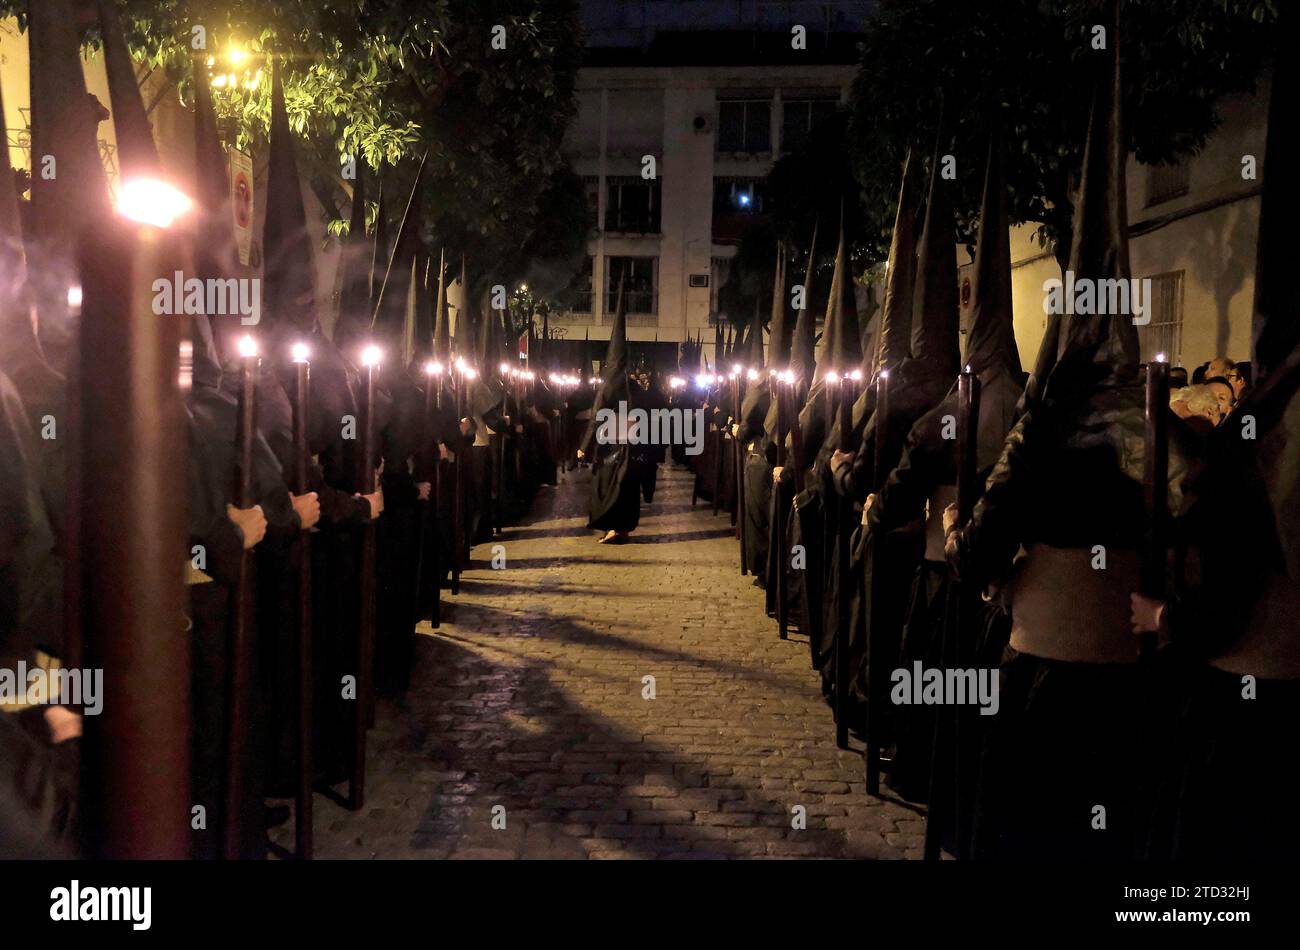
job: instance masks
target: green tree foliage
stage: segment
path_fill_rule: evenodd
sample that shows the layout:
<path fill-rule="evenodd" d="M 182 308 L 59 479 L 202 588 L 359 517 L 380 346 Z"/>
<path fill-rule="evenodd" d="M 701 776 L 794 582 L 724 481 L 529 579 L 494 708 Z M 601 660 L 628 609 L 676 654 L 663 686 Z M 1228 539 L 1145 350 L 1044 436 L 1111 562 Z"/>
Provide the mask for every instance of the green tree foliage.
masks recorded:
<path fill-rule="evenodd" d="M 323 204 L 337 214 L 333 230 L 340 231 L 351 186 L 340 170 L 352 155 L 380 172 L 386 193 L 404 196 L 387 204 L 392 234 L 420 157 L 427 154 L 423 236 L 432 248 L 445 245 L 451 260 L 466 252 L 474 270 L 495 283 L 511 281 L 522 268 L 522 249 L 549 234 L 548 245 L 569 248 L 586 234 L 584 215 L 574 236 L 571 213 L 548 219 L 545 201 L 570 186 L 559 144 L 575 109 L 574 84 L 583 46 L 577 0 L 120 0 L 135 56 L 174 84 L 181 101 L 189 103 L 194 68 L 208 69 L 225 139 L 246 149 L 264 148 L 270 121 L 270 58 L 284 63 L 286 104 L 292 128 L 303 138 L 298 159 Z M 23 15 L 28 0 L 0 0 L 0 12 Z M 86 42 L 96 44 L 92 16 L 87 18 Z"/>
<path fill-rule="evenodd" d="M 1090 101 L 1090 60 L 1110 54 L 1093 48 L 1095 25 L 1106 22 L 1105 3 L 1089 0 L 884 0 L 868 25 L 853 91 L 852 154 L 862 202 L 881 253 L 892 221 L 901 159 L 909 145 L 931 151 L 941 110 L 950 135 L 959 184 L 956 207 L 962 233 L 973 235 L 989 127 L 999 122 L 1007 143 L 1007 171 L 1012 221 L 1040 222 L 1043 244 L 1055 243 L 1060 257 L 1066 249 Z M 1224 94 L 1251 90 L 1268 50 L 1268 25 L 1275 13 L 1275 0 L 1127 0 L 1122 7 L 1121 41 L 1126 73 L 1126 129 L 1130 148 L 1143 163 L 1168 163 L 1195 153 L 1220 123 L 1216 105 Z"/>

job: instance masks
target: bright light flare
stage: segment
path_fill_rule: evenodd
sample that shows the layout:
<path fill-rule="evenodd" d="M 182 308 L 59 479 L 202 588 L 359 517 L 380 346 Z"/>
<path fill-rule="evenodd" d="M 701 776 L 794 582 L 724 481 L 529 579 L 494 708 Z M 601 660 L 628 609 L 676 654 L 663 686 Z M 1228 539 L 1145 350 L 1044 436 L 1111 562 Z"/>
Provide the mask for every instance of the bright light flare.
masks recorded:
<path fill-rule="evenodd" d="M 1166 354 L 1161 352 L 1156 354 L 1155 358 L 1155 362 L 1160 363 L 1166 363 Z"/>
<path fill-rule="evenodd" d="M 860 382 L 863 377 L 862 371 L 858 369 L 850 373 L 848 378 L 855 382 Z"/>
<path fill-rule="evenodd" d="M 169 228 L 175 220 L 188 212 L 193 206 L 192 200 L 170 184 L 156 179 L 133 179 L 123 183 L 120 188 L 117 206 L 117 212 L 128 220 L 161 228 Z"/>
<path fill-rule="evenodd" d="M 299 342 L 292 345 L 291 351 L 292 361 L 296 363 L 304 363 L 308 362 L 310 351 L 308 345 L 302 342 Z"/>
<path fill-rule="evenodd" d="M 250 335 L 246 335 L 239 339 L 237 346 L 239 355 L 245 359 L 257 357 L 258 353 L 258 345 L 255 339 Z"/>
<path fill-rule="evenodd" d="M 840 378 L 839 374 L 833 371 L 829 371 L 825 374 L 824 379 L 827 384 L 835 384 L 839 382 Z"/>
<path fill-rule="evenodd" d="M 368 345 L 363 350 L 361 354 L 362 365 L 368 367 L 373 367 L 379 365 L 381 358 L 381 352 L 378 346 L 372 345 Z"/>
<path fill-rule="evenodd" d="M 444 367 L 440 362 L 431 360 L 424 363 L 424 372 L 430 376 L 440 376 L 444 371 Z"/>
<path fill-rule="evenodd" d="M 73 285 L 69 287 L 67 294 L 67 304 L 70 309 L 80 309 L 83 302 L 83 291 L 81 285 Z"/>
<path fill-rule="evenodd" d="M 758 370 L 752 368 L 748 371 L 747 378 L 751 381 L 755 381 L 759 378 L 759 374 Z"/>

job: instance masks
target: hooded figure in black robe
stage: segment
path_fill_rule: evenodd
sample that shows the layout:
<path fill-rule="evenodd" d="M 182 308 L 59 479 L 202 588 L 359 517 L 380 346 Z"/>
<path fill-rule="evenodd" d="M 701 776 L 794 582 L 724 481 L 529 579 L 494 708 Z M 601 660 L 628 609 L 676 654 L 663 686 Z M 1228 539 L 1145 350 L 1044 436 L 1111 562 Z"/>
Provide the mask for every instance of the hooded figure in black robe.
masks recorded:
<path fill-rule="evenodd" d="M 630 414 L 635 408 L 647 408 L 644 390 L 629 381 L 625 304 L 622 274 L 621 275 L 614 323 L 602 367 L 601 383 L 579 454 L 592 460 L 592 484 L 588 527 L 607 532 L 601 541 L 618 542 L 638 526 L 641 497 L 651 486 L 656 462 L 654 452 L 658 447 L 621 440 L 616 425 L 602 425 L 601 415 L 609 412 L 618 417 L 621 405 Z"/>
<path fill-rule="evenodd" d="M 1187 653 L 1187 687 L 1172 747 L 1174 758 L 1161 783 L 1161 806 L 1151 842 L 1153 857 L 1210 862 L 1289 861 L 1300 846 L 1300 762 L 1285 735 L 1300 718 L 1300 299 L 1294 279 L 1290 230 L 1300 207 L 1300 193 L 1290 171 L 1300 152 L 1289 110 L 1300 90 L 1300 75 L 1294 55 L 1297 32 L 1296 10 L 1284 9 L 1278 24 L 1257 251 L 1253 356 L 1259 380 L 1230 416 L 1212 434 L 1205 466 L 1188 484 L 1188 505 L 1181 532 L 1190 547 L 1187 561 L 1199 563 L 1199 577 L 1188 572 L 1167 607 L 1164 625 L 1173 638 L 1172 650 Z"/>
<path fill-rule="evenodd" d="M 974 629 L 958 631 L 959 590 L 951 582 L 944 554 L 942 515 L 956 497 L 958 468 L 956 428 L 960 405 L 955 386 L 941 403 L 912 426 L 901 461 L 888 476 L 866 513 L 871 533 L 895 531 L 919 520 L 925 523 L 925 556 L 916 573 L 901 644 L 899 667 L 911 671 L 918 660 L 927 669 L 997 666 L 1006 637 L 1005 614 L 997 607 L 976 601 L 968 621 Z M 981 391 L 976 434 L 976 478 L 981 482 L 999 456 L 1023 391 L 1020 363 L 1013 332 L 1009 238 L 999 139 L 990 142 L 975 262 L 974 294 L 964 366 L 980 379 Z M 955 778 L 963 783 L 963 828 L 977 761 L 979 717 L 962 716 L 972 708 L 913 705 L 896 707 L 895 753 L 889 775 L 890 785 L 906 799 L 927 801 L 931 791 L 930 763 L 936 752 L 936 726 L 944 715 L 961 722 L 945 722 L 939 755 L 963 757 Z M 954 767 L 945 760 L 938 774 L 944 778 L 936 793 L 951 795 Z M 931 811 L 931 820 L 952 814 L 947 802 Z"/>
<path fill-rule="evenodd" d="M 742 474 L 745 488 L 743 518 L 744 563 L 748 572 L 757 575 L 756 586 L 763 586 L 767 570 L 772 498 L 772 470 L 775 459 L 775 412 L 772 389 L 777 383 L 764 367 L 763 326 L 760 313 L 756 310 L 750 332 L 746 382 L 737 434 L 743 461 Z M 774 273 L 769 350 L 771 366 L 782 365 L 788 358 L 788 349 L 782 340 L 786 336 L 784 294 L 785 250 L 779 245 Z M 770 417 L 773 424 L 770 434 L 766 426 Z"/>
<path fill-rule="evenodd" d="M 1157 667 L 1138 663 L 1138 645 L 1130 627 L 1129 593 L 1138 588 L 1139 546 L 1143 533 L 1144 389 L 1139 375 L 1137 338 L 1131 308 L 1126 313 L 1052 315 L 1024 406 L 965 528 L 954 523 L 946 538 L 948 561 L 963 582 L 980 590 L 992 584 L 1007 601 L 1012 618 L 1009 647 L 1001 668 L 998 711 L 988 726 L 973 833 L 975 857 L 1123 860 L 1141 852 L 1144 838 L 1145 758 L 1151 737 L 1167 733 L 1159 702 L 1163 680 Z M 1112 31 L 1111 50 L 1099 58 L 1068 267 L 1077 281 L 1128 279 L 1121 80 L 1118 31 Z M 1190 452 L 1182 427 L 1171 425 L 1168 504 L 1178 510 Z"/>
<path fill-rule="evenodd" d="M 770 517 L 774 525 L 777 517 L 786 521 L 785 550 L 780 552 L 773 541 L 769 548 L 766 572 L 768 613 L 775 614 L 778 610 L 775 578 L 778 571 L 786 572 L 786 583 L 788 619 L 804 633 L 808 633 L 805 604 L 809 592 L 805 587 L 805 580 L 813 581 L 820 590 L 820 579 L 811 577 L 806 570 L 795 568 L 788 554 L 796 544 L 801 522 L 795 501 L 802 493 L 808 465 L 799 417 L 816 372 L 816 317 L 809 303 L 816 256 L 819 223 L 815 223 L 808 250 L 805 270 L 803 306 L 798 313 L 790 340 L 787 360 L 783 368 L 786 389 L 784 398 L 786 438 L 784 466 L 773 466 L 773 511 Z M 771 410 L 764 426 L 774 441 L 777 435 L 776 413 Z"/>

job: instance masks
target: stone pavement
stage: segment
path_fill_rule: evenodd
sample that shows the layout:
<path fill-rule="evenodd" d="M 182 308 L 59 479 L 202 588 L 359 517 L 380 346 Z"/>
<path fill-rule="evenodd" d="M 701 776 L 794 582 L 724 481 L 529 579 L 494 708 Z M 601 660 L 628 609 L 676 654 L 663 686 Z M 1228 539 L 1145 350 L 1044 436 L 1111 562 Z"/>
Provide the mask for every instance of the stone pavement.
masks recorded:
<path fill-rule="evenodd" d="M 737 546 L 725 516 L 690 506 L 691 477 L 682 469 L 664 466 L 655 505 L 643 508 L 641 526 L 625 546 L 598 545 L 586 525 L 587 471 L 569 473 L 558 489 L 542 489 L 528 524 L 508 530 L 503 540 L 506 568 L 491 570 L 492 546 L 478 546 L 458 597 L 445 596 L 442 628 L 421 625 L 411 689 L 398 701 L 380 700 L 369 744 L 366 807 L 353 814 L 318 796 L 315 812 L 317 858 L 669 858 L 792 857 L 918 858 L 924 823 L 913 808 L 866 795 L 861 756 L 835 749 L 833 725 L 802 639 L 782 643 L 763 609 L 762 593 L 739 575 Z M 292 824 L 276 829 L 276 843 L 291 847 Z M 795 829 L 796 806 L 803 806 L 807 828 Z"/>

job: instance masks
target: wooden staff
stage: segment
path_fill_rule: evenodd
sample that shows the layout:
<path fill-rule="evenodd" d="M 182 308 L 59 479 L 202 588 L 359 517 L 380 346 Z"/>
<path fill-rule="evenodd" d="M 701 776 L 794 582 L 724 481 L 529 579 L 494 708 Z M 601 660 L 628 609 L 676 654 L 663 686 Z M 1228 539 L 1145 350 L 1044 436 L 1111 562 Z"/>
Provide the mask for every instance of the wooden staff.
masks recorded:
<path fill-rule="evenodd" d="M 959 766 L 958 721 L 961 709 L 940 709 L 936 720 L 924 852 L 924 860 L 935 861 L 941 857 L 943 831 L 959 816 L 959 781 L 962 777 Z M 958 378 L 957 503 L 959 523 L 965 525 L 969 520 L 981 490 L 977 467 L 978 425 L 981 386 L 978 376 L 967 368 Z M 963 655 L 965 645 L 973 640 L 975 615 L 973 608 L 979 593 L 971 589 L 969 583 L 958 586 L 955 629 L 945 628 L 941 645 L 941 665 L 945 670 L 966 667 Z M 965 840 L 962 830 L 957 828 L 957 841 Z"/>
<path fill-rule="evenodd" d="M 879 657 L 874 650 L 877 622 L 880 612 L 877 607 L 885 581 L 883 567 L 884 537 L 874 537 L 872 541 L 871 572 L 871 600 L 867 607 L 872 618 L 864 646 L 864 663 L 867 671 L 866 780 L 868 794 L 878 797 L 880 785 L 881 757 L 877 736 L 882 717 L 880 698 Z M 877 391 L 874 413 L 875 420 L 873 481 L 878 491 L 886 477 L 889 395 L 889 370 L 882 369 L 876 381 Z"/>
<path fill-rule="evenodd" d="M 740 571 L 742 576 L 748 575 L 748 563 L 746 551 L 745 510 L 745 498 L 744 469 L 746 460 L 740 432 L 742 407 L 743 403 L 745 374 L 743 370 L 737 373 L 735 380 L 735 424 L 737 428 L 734 445 L 736 497 L 735 514 L 736 536 L 739 542 L 740 552 Z"/>
<path fill-rule="evenodd" d="M 1165 527 L 1168 505 L 1168 443 L 1169 365 L 1161 353 L 1147 364 L 1145 413 L 1144 500 L 1145 513 L 1140 574 L 1141 593 L 1153 599 L 1164 600 L 1166 596 L 1166 550 Z M 1139 640 L 1139 655 L 1148 660 L 1154 655 L 1157 644 L 1156 633 L 1143 633 Z"/>
<path fill-rule="evenodd" d="M 721 493 L 723 482 L 723 477 L 725 442 L 723 428 L 715 426 L 716 437 L 715 466 L 713 490 L 713 515 L 715 516 L 719 513 L 721 506 Z M 715 397 L 718 391 L 714 389 Z"/>
<path fill-rule="evenodd" d="M 425 535 L 430 538 L 431 571 L 433 579 L 433 597 L 430 610 L 431 625 L 435 629 L 440 628 L 441 608 L 441 537 L 438 518 L 439 514 L 438 507 L 441 498 L 442 466 L 441 453 L 436 443 L 436 432 L 431 428 L 425 435 L 425 446 L 431 454 L 431 480 L 429 522 Z M 436 418 L 441 418 L 443 391 L 443 368 L 435 367 L 439 371 L 434 374 L 433 387 L 435 392 L 433 409 Z"/>
<path fill-rule="evenodd" d="M 372 710 L 371 665 L 373 661 L 375 608 L 376 533 L 374 520 L 369 520 L 363 530 L 361 568 L 361 620 L 357 644 L 356 701 L 352 771 L 349 790 L 349 808 L 356 811 L 364 805 L 366 734 Z M 377 437 L 374 412 L 378 353 L 374 347 L 367 347 L 362 359 L 366 369 L 366 398 L 363 410 L 363 450 L 360 482 L 365 493 L 375 492 L 375 470 L 374 459 L 377 446 Z"/>
<path fill-rule="evenodd" d="M 776 603 L 779 634 L 782 640 L 788 640 L 788 593 L 785 562 L 786 556 L 786 508 L 783 504 L 782 485 L 778 482 L 773 485 L 772 529 L 773 547 L 776 553 L 774 560 L 776 576 L 773 580 L 776 586 Z M 786 464 L 786 445 L 785 391 L 788 386 L 782 373 L 772 377 L 776 402 L 776 467 L 782 469 Z"/>
<path fill-rule="evenodd" d="M 313 797 L 314 775 L 313 740 L 313 693 L 312 582 L 311 539 L 309 531 L 302 531 L 294 541 L 295 553 L 298 560 L 298 697 L 297 720 L 298 744 L 298 780 L 296 792 L 295 822 L 296 856 L 299 860 L 311 860 L 313 850 Z M 296 396 L 293 407 L 294 477 L 294 494 L 303 496 L 309 492 L 308 467 L 310 456 L 306 430 L 309 401 L 310 369 L 305 345 L 299 343 L 294 349 L 296 376 Z"/>
<path fill-rule="evenodd" d="M 451 562 L 451 591 L 454 597 L 459 594 L 460 577 L 464 563 L 465 534 L 464 507 L 464 438 L 460 430 L 460 423 L 465 414 L 466 386 L 464 367 L 458 367 L 458 371 L 452 376 L 456 414 L 456 439 L 452 462 L 453 551 Z"/>
<path fill-rule="evenodd" d="M 428 500 L 417 500 L 417 532 L 414 605 L 416 617 L 422 616 L 424 585 L 428 575 L 426 568 L 426 552 L 432 552 L 430 569 L 433 573 L 431 616 L 434 627 L 438 626 L 438 615 L 440 579 L 437 575 L 437 539 L 436 535 L 437 479 L 438 456 L 434 431 L 434 415 L 437 397 L 436 388 L 440 381 L 441 365 L 429 360 L 425 365 L 424 409 L 421 425 L 420 447 L 417 454 L 417 481 L 428 481 L 430 488 Z"/>
<path fill-rule="evenodd" d="M 69 396 L 82 407 L 81 417 L 60 426 L 59 436 L 80 446 L 69 475 L 84 487 L 78 498 L 69 498 L 69 523 L 82 525 L 77 576 L 68 594 L 84 597 L 85 654 L 64 667 L 102 669 L 105 701 L 101 715 L 86 716 L 81 751 L 80 816 L 92 833 L 91 856 L 121 860 L 187 858 L 191 851 L 191 653 L 182 625 L 189 608 L 181 557 L 188 557 L 185 486 L 176 484 L 185 471 L 187 436 L 179 366 L 183 321 L 159 317 L 151 306 L 153 281 L 181 267 L 172 253 L 179 243 L 175 235 L 149 227 L 136 228 L 114 217 L 91 215 L 79 247 L 79 284 L 84 290 Z"/>
<path fill-rule="evenodd" d="M 850 567 L 852 526 L 845 523 L 853 509 L 848 500 L 837 496 L 833 514 L 838 554 L 838 585 L 836 605 L 837 626 L 834 639 L 834 712 L 837 747 L 847 749 L 849 745 L 848 712 L 849 670 L 849 629 L 851 622 L 850 591 L 853 575 Z M 838 392 L 839 446 L 841 451 L 850 452 L 852 405 L 855 391 L 853 375 L 845 374 L 840 381 Z M 828 392 L 828 402 L 835 394 Z"/>
<path fill-rule="evenodd" d="M 244 549 L 240 555 L 235 594 L 235 607 L 228 644 L 225 755 L 225 786 L 223 790 L 223 856 L 230 861 L 241 857 L 242 818 L 241 804 L 245 791 L 245 762 L 251 718 L 252 692 L 252 632 L 256 579 L 252 550 Z M 260 362 L 256 343 L 249 335 L 240 340 L 241 369 L 237 408 L 236 461 L 233 496 L 237 507 L 246 510 L 255 505 L 252 477 L 253 438 L 257 430 L 257 384 Z"/>

